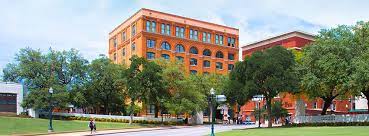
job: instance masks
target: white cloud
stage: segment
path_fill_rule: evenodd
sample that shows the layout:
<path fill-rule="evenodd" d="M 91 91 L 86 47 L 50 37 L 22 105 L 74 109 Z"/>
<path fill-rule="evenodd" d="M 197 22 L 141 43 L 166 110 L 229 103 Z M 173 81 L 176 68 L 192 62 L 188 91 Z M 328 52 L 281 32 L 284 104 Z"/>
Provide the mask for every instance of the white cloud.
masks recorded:
<path fill-rule="evenodd" d="M 359 20 L 369 20 L 369 1 L 361 0 L 354 1 L 348 0 L 339 0 L 341 1 L 327 0 L 324 1 L 316 0 L 305 1 L 301 0 L 260 0 L 256 1 L 246 0 L 188 0 L 184 1 L 168 0 L 135 0 L 131 1 L 89 0 L 84 1 L 64 0 L 33 0 L 31 1 L 0 1 L 0 71 L 5 64 L 12 60 L 13 55 L 21 48 L 28 46 L 45 50 L 49 48 L 51 43 L 53 47 L 60 50 L 74 48 L 78 49 L 86 58 L 91 59 L 95 58 L 101 53 L 106 54 L 108 46 L 107 44 L 108 34 L 112 29 L 141 8 L 148 8 L 165 12 L 239 28 L 240 32 L 240 44 L 242 45 L 284 32 L 297 29 L 314 33 L 318 30 L 325 27 L 331 27 L 337 24 L 352 24 Z"/>

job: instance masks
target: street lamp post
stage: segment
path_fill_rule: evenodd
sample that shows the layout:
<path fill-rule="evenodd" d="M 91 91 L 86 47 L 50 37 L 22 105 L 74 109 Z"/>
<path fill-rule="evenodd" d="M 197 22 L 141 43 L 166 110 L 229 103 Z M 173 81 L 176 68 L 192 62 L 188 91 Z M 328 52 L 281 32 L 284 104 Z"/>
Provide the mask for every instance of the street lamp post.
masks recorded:
<path fill-rule="evenodd" d="M 53 110 L 52 104 L 52 100 L 51 102 L 53 92 L 53 88 L 50 87 L 48 91 L 50 95 L 49 96 L 49 125 L 48 132 L 53 132 L 52 121 L 52 108 Z"/>
<path fill-rule="evenodd" d="M 258 109 L 257 107 L 258 113 L 258 126 L 260 129 L 261 125 L 261 108 L 260 104 L 263 99 L 263 95 L 255 95 L 252 99 L 252 101 L 257 102 L 258 102 Z"/>
<path fill-rule="evenodd" d="M 215 95 L 215 91 L 212 87 L 210 91 L 210 99 L 209 99 L 211 107 L 211 116 L 212 120 L 211 124 L 212 122 L 211 127 L 211 132 L 210 136 L 215 136 L 214 131 L 215 114 L 215 112 L 216 106 L 215 108 L 216 103 L 214 102 L 225 102 L 226 100 L 226 96 L 222 95 Z"/>
<path fill-rule="evenodd" d="M 260 105 L 261 100 L 259 98 L 258 105 L 258 111 L 259 109 L 258 114 L 259 114 L 258 117 L 258 126 L 260 129 L 261 124 L 260 126 L 261 122 L 260 120 L 261 118 L 261 112 L 260 108 L 261 110 Z"/>
<path fill-rule="evenodd" d="M 161 120 L 162 126 L 164 124 L 163 119 L 163 106 L 164 108 L 163 103 L 165 102 L 161 99 L 160 101 L 161 105 L 161 112 L 160 110 L 161 114 Z"/>
<path fill-rule="evenodd" d="M 214 101 L 215 90 L 212 88 L 211 87 L 210 93 L 210 97 L 211 111 L 211 116 L 212 120 L 211 124 L 212 122 L 211 127 L 211 135 L 209 136 L 215 136 L 214 131 L 214 118 L 215 120 L 214 111 L 214 105 L 213 101 Z"/>

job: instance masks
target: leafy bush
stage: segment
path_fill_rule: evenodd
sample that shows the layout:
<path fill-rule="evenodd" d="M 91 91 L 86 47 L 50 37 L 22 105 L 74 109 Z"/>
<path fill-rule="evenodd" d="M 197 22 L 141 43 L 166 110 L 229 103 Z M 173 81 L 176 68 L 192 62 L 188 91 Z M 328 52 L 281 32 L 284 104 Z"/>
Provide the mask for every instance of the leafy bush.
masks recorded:
<path fill-rule="evenodd" d="M 325 123 L 301 123 L 297 124 L 295 123 L 290 125 L 286 125 L 286 126 L 295 127 L 309 127 L 326 126 L 369 126 L 369 122 L 329 122 Z"/>

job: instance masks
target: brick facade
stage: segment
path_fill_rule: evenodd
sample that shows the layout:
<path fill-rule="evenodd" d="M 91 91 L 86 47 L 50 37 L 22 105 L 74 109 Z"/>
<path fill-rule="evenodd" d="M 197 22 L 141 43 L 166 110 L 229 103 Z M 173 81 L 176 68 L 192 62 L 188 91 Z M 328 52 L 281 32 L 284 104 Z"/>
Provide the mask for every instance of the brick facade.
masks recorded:
<path fill-rule="evenodd" d="M 109 35 L 109 58 L 113 60 L 116 63 L 130 65 L 129 58 L 134 54 L 138 56 L 148 58 L 148 53 L 154 53 L 155 58 L 162 57 L 163 54 L 168 55 L 171 61 L 175 61 L 178 57 L 182 57 L 185 68 L 188 74 L 191 71 L 195 71 L 200 74 L 205 73 L 227 74 L 229 71 L 228 66 L 229 64 L 234 66 L 235 62 L 238 61 L 238 41 L 239 43 L 238 29 L 206 22 L 179 16 L 146 9 L 142 9 L 128 19 L 112 31 Z M 176 36 L 176 27 L 183 28 L 184 30 L 184 37 Z M 211 34 L 210 42 L 203 42 L 204 31 L 207 39 L 207 33 Z M 216 35 L 223 37 L 223 44 L 216 44 Z M 153 48 L 149 48 L 147 45 L 148 40 L 152 40 L 156 42 Z M 184 48 L 184 52 L 176 52 L 176 46 L 181 44 Z M 167 42 L 170 46 L 170 50 L 166 50 L 161 47 L 164 42 Z M 198 54 L 189 53 L 191 47 L 197 48 Z M 210 50 L 211 54 L 209 57 L 202 54 L 205 49 Z M 190 59 L 192 58 L 197 60 L 197 65 L 190 65 Z M 223 58 L 216 57 L 216 52 L 220 52 L 223 54 Z M 210 67 L 203 66 L 205 60 L 210 62 Z M 192 34 L 196 31 L 197 35 L 192 37 L 198 37 L 190 39 L 191 31 L 192 29 Z M 216 63 L 222 63 L 222 68 L 216 68 Z M 136 34 L 132 35 L 133 26 L 136 26 Z M 169 36 L 166 32 L 167 25 L 169 26 L 170 30 Z M 233 45 L 229 42 L 228 38 L 234 39 Z M 135 50 L 132 49 L 132 45 L 136 45 Z M 154 25 L 149 22 L 155 22 L 155 27 L 151 27 Z M 233 60 L 228 58 L 233 55 Z M 116 47 L 113 45 L 116 39 Z M 162 24 L 165 25 L 163 30 Z M 126 39 L 123 41 L 123 36 Z"/>

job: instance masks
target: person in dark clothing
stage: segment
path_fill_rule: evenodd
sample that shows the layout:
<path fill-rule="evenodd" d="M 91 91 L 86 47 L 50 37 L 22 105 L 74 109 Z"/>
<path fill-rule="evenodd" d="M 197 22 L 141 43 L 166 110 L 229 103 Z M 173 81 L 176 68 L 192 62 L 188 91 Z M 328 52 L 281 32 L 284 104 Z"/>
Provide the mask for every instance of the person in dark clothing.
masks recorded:
<path fill-rule="evenodd" d="M 93 119 L 90 119 L 89 125 L 88 125 L 90 129 L 92 135 L 93 130 L 95 129 L 96 132 L 96 127 L 95 127 Z"/>

